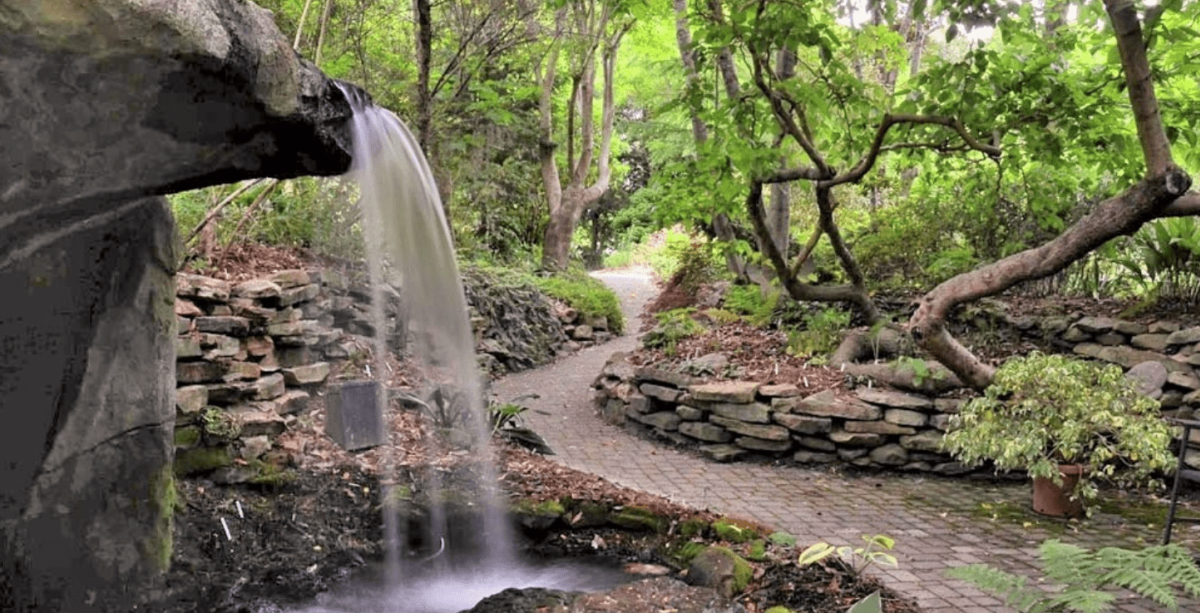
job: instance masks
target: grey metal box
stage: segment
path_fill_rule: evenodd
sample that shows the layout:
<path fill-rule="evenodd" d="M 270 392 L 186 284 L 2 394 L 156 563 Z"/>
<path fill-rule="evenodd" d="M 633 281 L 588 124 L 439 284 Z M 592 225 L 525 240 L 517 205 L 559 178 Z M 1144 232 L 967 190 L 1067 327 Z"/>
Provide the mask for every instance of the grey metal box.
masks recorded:
<path fill-rule="evenodd" d="M 326 434 L 342 447 L 351 451 L 382 445 L 386 439 L 386 429 L 384 425 L 383 407 L 380 402 L 380 383 L 373 381 L 352 381 L 328 388 L 326 394 Z"/>

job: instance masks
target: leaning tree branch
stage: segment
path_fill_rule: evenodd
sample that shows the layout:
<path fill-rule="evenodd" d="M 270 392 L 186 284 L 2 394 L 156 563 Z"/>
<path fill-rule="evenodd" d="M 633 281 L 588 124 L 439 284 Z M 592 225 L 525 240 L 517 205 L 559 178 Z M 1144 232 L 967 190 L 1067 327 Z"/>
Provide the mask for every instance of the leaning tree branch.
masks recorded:
<path fill-rule="evenodd" d="M 755 50 L 751 49 L 754 80 L 756 85 L 762 94 L 767 97 L 772 109 L 773 113 L 783 126 L 788 135 L 792 137 L 802 149 L 813 163 L 822 178 L 832 177 L 834 172 L 801 127 L 797 125 L 791 113 L 784 107 L 783 100 L 777 91 L 768 84 L 764 75 L 763 64 L 765 60 Z"/>
<path fill-rule="evenodd" d="M 989 385 L 994 371 L 955 340 L 944 327 L 944 322 L 953 308 L 960 304 L 1000 293 L 1020 282 L 1039 279 L 1055 274 L 1112 238 L 1132 233 L 1187 191 L 1191 183 L 1190 177 L 1181 170 L 1175 169 L 1162 175 L 1143 180 L 1126 192 L 1101 202 L 1093 212 L 1081 219 L 1054 239 L 1038 247 L 1023 251 L 972 271 L 958 275 L 939 285 L 923 297 L 909 324 L 909 328 L 915 340 L 967 383 L 978 389 Z"/>

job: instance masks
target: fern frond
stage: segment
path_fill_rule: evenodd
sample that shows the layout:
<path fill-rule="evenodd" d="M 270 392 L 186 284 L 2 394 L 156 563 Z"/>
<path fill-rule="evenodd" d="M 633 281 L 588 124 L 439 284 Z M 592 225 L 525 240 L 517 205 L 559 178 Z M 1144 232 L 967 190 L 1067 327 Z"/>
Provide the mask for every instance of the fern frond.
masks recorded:
<path fill-rule="evenodd" d="M 975 564 L 950 569 L 944 573 L 949 577 L 965 581 L 993 594 L 1002 599 L 1006 604 L 1015 608 L 1020 611 L 1029 611 L 1041 597 L 1040 589 L 1028 586 L 1028 578 L 1011 573 L 983 564 Z"/>
<path fill-rule="evenodd" d="M 1082 613 L 1102 613 L 1108 610 L 1115 599 L 1116 595 L 1098 590 L 1068 590 L 1062 593 L 1050 597 L 1047 602 L 1047 611 L 1053 611 L 1064 610 Z"/>

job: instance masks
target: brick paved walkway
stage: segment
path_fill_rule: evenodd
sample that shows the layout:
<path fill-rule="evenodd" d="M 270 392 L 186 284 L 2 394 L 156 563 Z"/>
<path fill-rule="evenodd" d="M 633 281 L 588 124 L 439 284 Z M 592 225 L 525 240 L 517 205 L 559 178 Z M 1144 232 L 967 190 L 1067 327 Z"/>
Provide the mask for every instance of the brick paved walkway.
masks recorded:
<path fill-rule="evenodd" d="M 531 402 L 526 424 L 544 437 L 557 454 L 553 459 L 567 466 L 604 477 L 620 485 L 654 493 L 687 505 L 748 518 L 794 534 L 802 545 L 826 540 L 835 544 L 858 544 L 861 535 L 884 533 L 895 538 L 899 568 L 877 570 L 889 586 L 917 600 L 925 613 L 974 613 L 1011 611 L 995 598 L 943 575 L 946 568 L 983 561 L 1033 577 L 1037 577 L 1036 547 L 1043 539 L 1055 537 L 1089 547 L 1113 545 L 1130 547 L 1159 541 L 1160 523 L 1166 511 L 1153 508 L 1138 522 L 1102 512 L 1084 525 L 1071 526 L 1037 517 L 1028 512 L 1029 485 L 1024 482 L 1005 484 L 914 475 L 883 474 L 852 476 L 829 470 L 746 463 L 719 464 L 650 441 L 599 420 L 592 405 L 590 384 L 612 352 L 636 348 L 636 314 L 656 291 L 641 272 L 609 272 L 600 277 L 620 294 L 631 332 L 603 346 L 590 348 L 544 368 L 508 377 L 493 384 L 493 394 L 501 401 L 532 392 L 541 397 Z M 1154 603 L 1123 595 L 1115 610 L 1127 613 L 1161 611 Z M 1184 527 L 1182 537 L 1195 550 L 1200 534 Z M 1182 610 L 1200 611 L 1195 602 L 1183 605 Z"/>

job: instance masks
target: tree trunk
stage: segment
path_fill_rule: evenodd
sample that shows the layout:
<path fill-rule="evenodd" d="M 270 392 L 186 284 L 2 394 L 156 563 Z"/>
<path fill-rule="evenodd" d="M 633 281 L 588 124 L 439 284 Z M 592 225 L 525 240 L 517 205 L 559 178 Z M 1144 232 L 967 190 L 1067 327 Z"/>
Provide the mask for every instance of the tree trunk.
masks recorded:
<path fill-rule="evenodd" d="M 770 237 L 775 243 L 780 252 L 786 257 L 789 251 L 790 235 L 790 185 L 785 182 L 780 182 L 771 185 L 770 202 L 767 212 L 767 223 Z M 785 80 L 794 76 L 797 59 L 795 53 L 788 49 L 780 49 L 777 54 L 777 66 L 776 71 L 779 78 Z M 781 157 L 781 168 L 788 168 L 787 155 Z"/>
<path fill-rule="evenodd" d="M 991 383 L 995 371 L 954 338 L 945 327 L 945 320 L 956 306 L 1001 292 L 1021 282 L 1043 278 L 1058 272 L 1114 237 L 1135 232 L 1146 222 L 1163 214 L 1191 186 L 1191 178 L 1174 164 L 1159 112 L 1143 36 L 1135 5 L 1127 0 L 1106 0 L 1105 5 L 1115 32 L 1137 130 L 1147 168 L 1147 178 L 1120 195 L 1107 199 L 1053 240 L 950 279 L 936 287 L 923 298 L 909 323 L 909 328 L 916 342 L 971 386 L 982 389 Z"/>
<path fill-rule="evenodd" d="M 602 61 L 603 82 L 601 133 L 599 152 L 593 152 L 594 124 L 592 117 L 594 82 L 594 59 L 583 58 L 584 76 L 579 87 L 581 112 L 579 160 L 573 168 L 568 168 L 570 182 L 563 188 L 555 160 L 551 117 L 554 74 L 553 64 L 557 61 L 558 42 L 552 52 L 543 78 L 540 105 L 542 139 L 541 158 L 543 179 L 549 205 L 549 218 L 543 239 L 542 269 L 555 271 L 564 270 L 568 264 L 571 239 L 585 208 L 600 199 L 608 190 L 611 177 L 610 161 L 612 133 L 615 114 L 614 103 L 614 77 L 615 63 L 621 40 L 632 24 L 617 25 L 614 33 L 606 35 L 609 14 L 605 8 L 592 36 L 603 40 Z M 596 163 L 597 179 L 590 186 L 585 183 L 593 159 Z M 596 45 L 591 45 L 589 53 L 595 53 Z"/>

